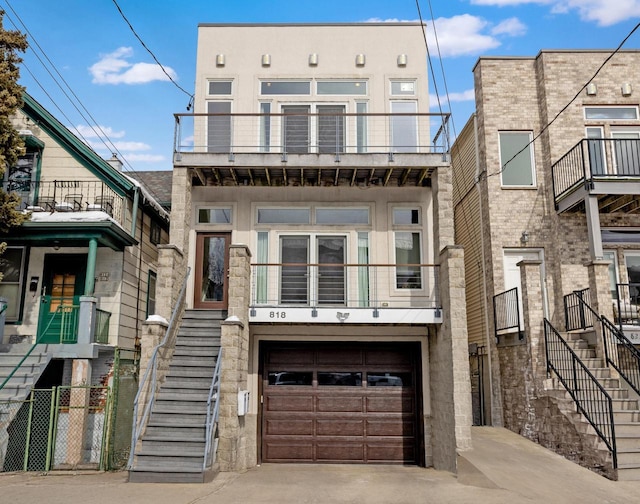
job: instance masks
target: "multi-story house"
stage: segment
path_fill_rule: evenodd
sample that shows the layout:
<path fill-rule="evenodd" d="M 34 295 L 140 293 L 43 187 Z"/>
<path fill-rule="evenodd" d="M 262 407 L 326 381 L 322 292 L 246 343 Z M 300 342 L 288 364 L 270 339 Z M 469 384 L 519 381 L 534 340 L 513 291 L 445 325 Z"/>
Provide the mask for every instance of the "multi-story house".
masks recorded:
<path fill-rule="evenodd" d="M 639 233 L 640 124 L 637 71 L 640 55 L 637 51 L 620 51 L 610 58 L 611 51 L 542 51 L 535 58 L 481 57 L 474 68 L 476 110 L 456 140 L 452 152 L 456 241 L 465 247 L 467 315 L 475 423 L 503 425 L 611 477 L 637 478 L 638 403 L 630 397 L 638 390 L 637 353 L 627 338 L 636 339 L 640 253 Z"/>
<path fill-rule="evenodd" d="M 162 249 L 157 312 L 170 320 L 175 299 L 179 318 L 183 299 L 176 294 L 184 282 L 184 314 L 165 382 L 142 422 L 150 419 L 132 462 L 131 479 L 168 481 L 189 478 L 178 471 L 193 471 L 192 480 L 201 480 L 213 456 L 207 452 L 213 428 L 204 426 L 207 399 L 216 399 L 212 376 L 216 353 L 221 352 L 217 462 L 221 470 L 240 470 L 264 462 L 409 463 L 455 471 L 456 451 L 470 446 L 470 404 L 461 248 L 454 245 L 447 114 L 429 114 L 426 52 L 421 26 L 417 23 L 228 25 L 199 25 L 194 114 L 177 114 L 170 245 Z M 197 358 L 204 367 L 210 365 L 196 383 Z M 195 338 L 189 328 L 205 325 Z"/>
<path fill-rule="evenodd" d="M 158 245 L 168 241 L 169 215 L 143 186 L 123 173 L 117 157 L 106 162 L 26 93 L 24 102 L 13 122 L 25 142 L 25 153 L 5 173 L 3 188 L 20 196 L 20 210 L 29 215 L 28 220 L 1 237 L 8 247 L 0 257 L 0 292 L 4 307 L 0 332 L 0 470 L 36 470 L 101 464 L 105 455 L 101 451 L 107 410 L 113 403 L 114 380 L 120 387 L 118 418 L 113 417 L 110 447 L 115 439 L 123 451 L 130 441 L 131 386 L 135 387 L 136 364 L 143 322 L 155 309 Z M 126 375 L 124 381 L 117 381 L 121 373 Z"/>

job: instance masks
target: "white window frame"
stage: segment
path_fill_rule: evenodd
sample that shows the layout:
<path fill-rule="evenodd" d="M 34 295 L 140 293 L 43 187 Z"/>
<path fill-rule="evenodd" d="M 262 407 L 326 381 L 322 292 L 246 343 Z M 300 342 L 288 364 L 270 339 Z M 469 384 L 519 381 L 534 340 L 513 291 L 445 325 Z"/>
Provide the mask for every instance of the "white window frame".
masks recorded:
<path fill-rule="evenodd" d="M 639 116 L 638 111 L 638 107 L 633 105 L 601 106 L 593 105 L 583 106 L 583 114 L 585 121 L 623 121 L 638 120 Z M 618 109 L 633 109 L 635 112 L 635 118 L 619 118 L 603 117 L 593 118 L 587 117 L 587 110 L 590 109 L 611 109 L 609 110 Z"/>
<path fill-rule="evenodd" d="M 389 96 L 396 98 L 416 97 L 418 95 L 417 90 L 417 79 L 405 79 L 399 78 L 397 79 L 389 79 Z M 409 93 L 393 93 L 393 83 L 400 83 L 401 85 L 404 83 L 413 84 L 413 91 Z"/>
<path fill-rule="evenodd" d="M 533 131 L 508 130 L 498 131 L 498 146 L 499 162 L 501 178 L 501 188 L 526 189 L 532 189 L 537 188 L 537 182 L 534 151 L 533 136 Z M 505 184 L 504 179 L 504 170 L 503 165 L 512 158 L 502 160 L 502 135 L 523 135 L 525 134 L 529 135 L 529 140 L 528 144 L 530 157 L 531 185 L 525 184 L 524 185 L 518 184 Z"/>
<path fill-rule="evenodd" d="M 24 286 L 26 259 L 26 247 L 20 246 L 8 246 L 6 250 L 20 250 L 21 252 L 19 269 L 17 282 L 9 282 L 6 277 L 0 283 L 0 287 L 14 286 L 15 290 L 15 299 L 12 299 L 5 295 L 4 296 L 7 300 L 10 306 L 14 302 L 15 312 L 7 310 L 5 313 L 7 322 L 19 322 L 22 318 L 22 310 L 24 290 Z M 3 288 L 0 292 L 4 295 Z M 15 313 L 15 315 L 11 315 L 11 313 Z"/>

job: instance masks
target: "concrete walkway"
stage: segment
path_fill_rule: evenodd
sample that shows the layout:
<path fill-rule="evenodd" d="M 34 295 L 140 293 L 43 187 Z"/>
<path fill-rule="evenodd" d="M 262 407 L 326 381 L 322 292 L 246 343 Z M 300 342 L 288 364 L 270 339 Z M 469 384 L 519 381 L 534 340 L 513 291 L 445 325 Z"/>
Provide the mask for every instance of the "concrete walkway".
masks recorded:
<path fill-rule="evenodd" d="M 51 473 L 44 475 L 33 473 L 16 473 L 0 474 L 0 501 L 13 504 L 25 504 L 38 501 L 50 504 L 108 504 L 121 503 L 184 504 L 250 504 L 254 503 L 293 504 L 359 504 L 434 503 L 479 504 L 490 503 L 503 504 L 536 503 L 627 504 L 640 501 L 640 482 L 613 482 L 578 466 L 507 430 L 485 427 L 473 429 L 473 449 L 459 456 L 459 475 L 424 468 L 396 466 L 266 464 L 245 473 L 220 473 L 210 484 L 134 484 L 126 482 L 127 473 Z"/>

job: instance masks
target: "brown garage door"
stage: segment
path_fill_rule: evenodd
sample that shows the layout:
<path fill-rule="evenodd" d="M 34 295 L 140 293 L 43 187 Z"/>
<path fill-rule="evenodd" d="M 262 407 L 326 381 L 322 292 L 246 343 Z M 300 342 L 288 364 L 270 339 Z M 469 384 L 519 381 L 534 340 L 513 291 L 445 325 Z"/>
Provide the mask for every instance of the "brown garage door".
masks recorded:
<path fill-rule="evenodd" d="M 264 346 L 263 356 L 262 461 L 270 462 L 418 463 L 417 402 L 419 346 L 414 344 L 375 345 L 365 344 L 334 344 L 281 344 Z"/>

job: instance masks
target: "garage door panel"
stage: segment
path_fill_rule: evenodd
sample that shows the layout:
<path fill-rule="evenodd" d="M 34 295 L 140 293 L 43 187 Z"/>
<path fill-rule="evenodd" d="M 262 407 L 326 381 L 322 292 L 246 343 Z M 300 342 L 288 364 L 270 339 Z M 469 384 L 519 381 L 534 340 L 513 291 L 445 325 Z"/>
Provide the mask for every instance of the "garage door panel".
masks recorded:
<path fill-rule="evenodd" d="M 366 431 L 368 436 L 378 436 L 383 437 L 392 436 L 399 437 L 408 436 L 412 437 L 415 436 L 415 421 L 411 418 L 400 419 L 394 418 L 392 419 L 367 419 L 366 424 Z"/>
<path fill-rule="evenodd" d="M 343 419 L 318 419 L 316 425 L 316 432 L 318 436 L 363 436 L 365 423 L 364 420 L 347 420 Z"/>
<path fill-rule="evenodd" d="M 301 396 L 293 395 L 279 394 L 277 395 L 268 395 L 265 402 L 265 408 L 268 412 L 272 411 L 277 412 L 277 411 L 300 412 L 313 412 L 313 397 L 309 395 L 299 395 Z"/>
<path fill-rule="evenodd" d="M 385 397 L 377 396 L 367 398 L 367 412 L 380 413 L 388 412 L 391 413 L 414 413 L 414 401 L 412 397 L 400 396 L 394 395 L 396 396 L 389 396 Z"/>
<path fill-rule="evenodd" d="M 341 397 L 317 396 L 317 412 L 362 412 L 364 403 L 363 397 Z"/>
<path fill-rule="evenodd" d="M 419 346 L 415 344 L 339 343 L 312 343 L 284 342 L 266 344 L 263 357 L 262 460 L 266 462 L 405 463 L 418 463 L 418 424 L 416 386 L 420 384 L 419 373 Z"/>
<path fill-rule="evenodd" d="M 380 444 L 372 444 L 368 443 L 366 448 L 368 461 L 373 462 L 387 462 L 392 463 L 404 460 L 416 460 L 416 452 L 414 440 L 408 440 L 403 442 Z"/>
<path fill-rule="evenodd" d="M 264 443 L 264 457 L 269 460 L 274 461 L 311 461 L 313 458 L 313 447 L 310 443 L 288 442 L 284 441 L 282 442 L 270 442 Z"/>
<path fill-rule="evenodd" d="M 313 420 L 309 419 L 293 419 L 289 417 L 284 417 L 280 419 L 270 419 L 265 422 L 265 433 L 268 435 L 305 435 L 309 436 L 313 435 Z"/>
<path fill-rule="evenodd" d="M 352 462 L 364 460 L 364 443 L 326 443 L 318 442 L 316 449 L 316 456 L 318 461 L 323 461 L 327 462 L 331 461 Z"/>

